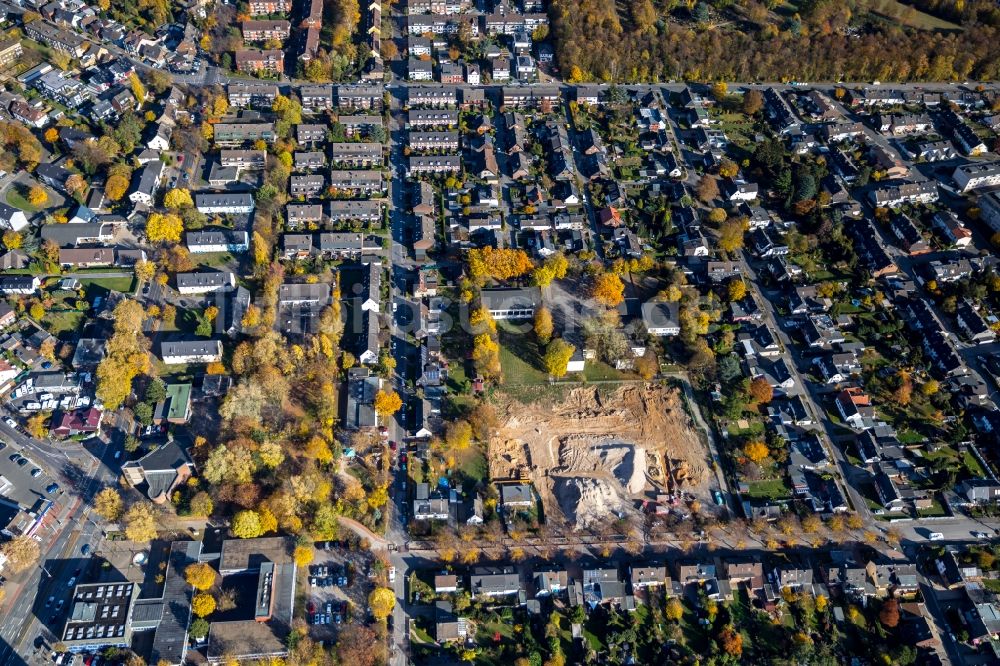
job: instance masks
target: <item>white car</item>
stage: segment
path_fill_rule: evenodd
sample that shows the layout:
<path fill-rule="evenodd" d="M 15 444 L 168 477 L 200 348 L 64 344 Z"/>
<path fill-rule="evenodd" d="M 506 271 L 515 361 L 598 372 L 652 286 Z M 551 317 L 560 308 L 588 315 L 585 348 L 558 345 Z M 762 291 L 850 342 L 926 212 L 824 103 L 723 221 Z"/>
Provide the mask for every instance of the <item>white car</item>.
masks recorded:
<path fill-rule="evenodd" d="M 390 583 L 395 582 L 396 576 L 396 571 L 395 567 L 391 566 L 388 570 L 388 579 Z"/>
<path fill-rule="evenodd" d="M 16 423 L 12 418 L 8 417 L 7 416 L 4 420 L 5 424 L 12 428 L 17 428 L 17 424 Z"/>

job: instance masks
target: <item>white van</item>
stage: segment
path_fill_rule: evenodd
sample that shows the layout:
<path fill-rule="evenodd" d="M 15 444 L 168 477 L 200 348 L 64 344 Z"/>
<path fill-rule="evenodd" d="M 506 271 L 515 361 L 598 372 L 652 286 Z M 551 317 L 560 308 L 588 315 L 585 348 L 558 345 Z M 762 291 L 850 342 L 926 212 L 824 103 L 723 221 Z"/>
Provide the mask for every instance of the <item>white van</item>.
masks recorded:
<path fill-rule="evenodd" d="M 939 532 L 931 532 L 928 536 L 928 540 L 937 541 L 944 540 L 944 535 Z"/>

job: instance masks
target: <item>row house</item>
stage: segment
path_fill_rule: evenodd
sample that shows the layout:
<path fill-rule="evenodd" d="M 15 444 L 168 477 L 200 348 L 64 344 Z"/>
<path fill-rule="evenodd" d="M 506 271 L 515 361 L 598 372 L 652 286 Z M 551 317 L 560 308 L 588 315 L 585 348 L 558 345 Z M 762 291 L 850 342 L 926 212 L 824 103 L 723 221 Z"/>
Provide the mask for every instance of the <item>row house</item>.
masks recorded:
<path fill-rule="evenodd" d="M 245 43 L 254 42 L 260 42 L 274 40 L 282 41 L 286 39 L 290 36 L 290 22 L 283 20 L 247 20 L 242 22 L 242 30 L 243 38 Z"/>
<path fill-rule="evenodd" d="M 192 254 L 215 253 L 229 252 L 234 254 L 246 252 L 249 248 L 249 233 L 244 230 L 217 230 L 215 231 L 198 231 L 185 233 L 185 243 L 188 249 Z M 252 196 L 249 201 L 252 205 Z M 234 207 L 240 203 L 235 202 Z M 225 202 L 219 201 L 220 205 Z"/>
<path fill-rule="evenodd" d="M 278 14 L 289 14 L 292 10 L 292 4 L 291 0 L 250 0 L 249 5 L 249 13 L 254 16 Z"/>
<path fill-rule="evenodd" d="M 85 52 L 86 40 L 77 34 L 58 27 L 44 20 L 36 20 L 28 23 L 23 27 L 26 36 L 55 50 L 69 55 L 75 58 L 80 58 Z"/>
<path fill-rule="evenodd" d="M 307 175 L 291 175 L 290 180 L 289 191 L 291 196 L 296 197 L 308 197 L 317 195 L 325 188 L 325 179 L 322 175 L 316 174 L 311 174 Z"/>
<path fill-rule="evenodd" d="M 325 157 L 323 152 L 319 151 L 296 151 L 294 154 L 294 169 L 299 171 L 306 170 L 314 170 L 325 166 Z"/>
<path fill-rule="evenodd" d="M 890 224 L 890 228 L 898 240 L 901 247 L 911 256 L 926 253 L 931 250 L 930 244 L 924 238 L 920 231 L 909 217 L 903 214 L 895 215 Z"/>
<path fill-rule="evenodd" d="M 282 249 L 285 259 L 303 259 L 312 256 L 321 256 L 328 259 L 358 259 L 363 255 L 381 251 L 381 246 L 377 238 L 369 237 L 364 234 L 345 232 L 325 232 L 313 234 L 284 234 L 282 238 Z"/>
<path fill-rule="evenodd" d="M 863 137 L 865 133 L 865 129 L 863 124 L 859 122 L 847 123 L 825 125 L 820 131 L 821 136 L 829 143 L 839 142 L 858 137 Z"/>
<path fill-rule="evenodd" d="M 407 0 L 406 12 L 408 15 L 427 14 L 435 14 L 452 15 L 462 13 L 471 8 L 472 4 L 470 0 Z"/>
<path fill-rule="evenodd" d="M 245 49 L 235 51 L 235 62 L 237 71 L 248 73 L 264 72 L 281 73 L 284 69 L 284 52 L 277 49 L 264 50 L 252 49 Z"/>
<path fill-rule="evenodd" d="M 195 206 L 198 211 L 206 215 L 221 214 L 245 215 L 251 213 L 254 209 L 254 203 L 253 196 L 246 192 L 228 192 L 226 193 L 198 193 L 194 194 Z"/>
<path fill-rule="evenodd" d="M 215 144 L 219 146 L 236 146 L 259 140 L 263 140 L 267 142 L 273 142 L 275 138 L 274 123 L 237 123 L 218 123 L 213 126 Z"/>
<path fill-rule="evenodd" d="M 458 111 L 452 110 L 412 109 L 407 112 L 407 125 L 409 128 L 430 127 L 455 127 L 458 123 Z"/>
<path fill-rule="evenodd" d="M 503 105 L 507 107 L 521 108 L 530 107 L 543 108 L 547 107 L 552 108 L 558 105 L 561 99 L 561 94 L 559 88 L 554 86 L 540 86 L 520 87 L 504 86 L 502 90 Z"/>
<path fill-rule="evenodd" d="M 988 151 L 987 147 L 983 141 L 968 124 L 962 122 L 952 127 L 952 135 L 955 141 L 965 154 L 969 156 L 978 156 Z"/>
<path fill-rule="evenodd" d="M 383 90 L 381 86 L 365 85 L 341 85 L 336 88 L 338 106 L 341 108 L 381 110 L 383 105 Z"/>
<path fill-rule="evenodd" d="M 459 132 L 456 130 L 448 131 L 412 131 L 408 133 L 407 141 L 410 149 L 414 151 L 435 150 L 444 150 L 457 151 L 459 147 Z"/>
<path fill-rule="evenodd" d="M 457 94 L 457 89 L 451 88 L 428 86 L 412 86 L 407 89 L 407 101 L 410 107 L 430 107 L 439 108 L 456 106 L 458 101 Z"/>
<path fill-rule="evenodd" d="M 258 170 L 264 168 L 266 161 L 267 153 L 263 150 L 240 150 L 224 149 L 220 151 L 220 163 L 222 167 L 234 167 L 240 170 Z"/>
<path fill-rule="evenodd" d="M 513 35 L 517 32 L 525 32 L 529 34 L 542 25 L 548 25 L 549 21 L 547 14 L 540 13 L 517 14 L 513 13 L 494 13 L 483 17 L 483 31 L 489 35 Z"/>
<path fill-rule="evenodd" d="M 338 122 L 343 126 L 346 137 L 352 137 L 371 132 L 375 127 L 384 128 L 382 117 L 373 115 L 342 115 L 338 117 Z"/>
<path fill-rule="evenodd" d="M 299 144 L 312 144 L 326 141 L 328 129 L 326 125 L 320 124 L 300 124 L 296 126 L 296 139 Z"/>
<path fill-rule="evenodd" d="M 364 167 L 381 166 L 383 159 L 383 147 L 381 143 L 367 142 L 339 142 L 331 144 L 330 151 L 331 162 L 335 165 L 350 167 Z"/>
<path fill-rule="evenodd" d="M 972 233 L 969 229 L 965 227 L 955 214 L 950 211 L 940 211 L 932 217 L 932 226 L 944 240 L 946 244 L 959 248 L 966 248 L 972 241 Z"/>
<path fill-rule="evenodd" d="M 227 85 L 227 94 L 230 107 L 241 108 L 253 107 L 270 109 L 278 94 L 278 87 L 274 84 L 259 82 L 240 82 Z"/>
<path fill-rule="evenodd" d="M 288 228 L 295 229 L 301 226 L 311 224 L 320 224 L 323 220 L 323 208 L 322 204 L 313 204 L 289 203 L 286 207 L 286 218 Z"/>
<path fill-rule="evenodd" d="M 457 155 L 438 155 L 434 156 L 414 155 L 410 155 L 408 165 L 408 175 L 413 176 L 424 174 L 458 173 L 461 169 L 461 156 Z"/>
<path fill-rule="evenodd" d="M 927 162 L 934 162 L 951 160 L 958 158 L 958 153 L 950 142 L 946 140 L 930 141 L 918 143 L 916 147 L 916 152 L 912 153 L 916 158 L 921 159 Z"/>
<path fill-rule="evenodd" d="M 764 90 L 763 94 L 765 113 L 772 126 L 781 134 L 787 134 L 797 130 L 800 124 L 787 102 L 777 90 L 770 87 Z"/>
<path fill-rule="evenodd" d="M 332 109 L 334 105 L 334 89 L 332 85 L 316 85 L 314 86 L 304 86 L 299 90 L 303 110 L 314 113 Z"/>
<path fill-rule="evenodd" d="M 369 195 L 383 192 L 385 186 L 382 172 L 375 170 L 333 170 L 331 174 L 330 188 L 338 191 Z"/>
<path fill-rule="evenodd" d="M 881 133 L 896 136 L 925 133 L 934 130 L 934 124 L 927 114 L 900 114 L 898 115 L 878 116 L 875 120 L 875 126 Z"/>
<path fill-rule="evenodd" d="M 377 223 L 381 221 L 383 216 L 383 202 L 379 201 L 359 200 L 333 200 L 328 203 L 327 216 L 332 223 L 342 223 L 356 221 L 367 223 Z"/>
<path fill-rule="evenodd" d="M 186 273 L 178 273 L 176 277 L 177 288 L 179 293 L 187 295 L 220 292 L 225 292 L 234 288 L 236 284 L 234 273 L 227 271 L 199 271 Z"/>
<path fill-rule="evenodd" d="M 871 203 L 877 207 L 895 208 L 910 203 L 928 204 L 938 200 L 939 196 L 936 182 L 929 180 L 920 182 L 903 183 L 898 185 L 879 188 L 872 191 L 869 196 Z"/>

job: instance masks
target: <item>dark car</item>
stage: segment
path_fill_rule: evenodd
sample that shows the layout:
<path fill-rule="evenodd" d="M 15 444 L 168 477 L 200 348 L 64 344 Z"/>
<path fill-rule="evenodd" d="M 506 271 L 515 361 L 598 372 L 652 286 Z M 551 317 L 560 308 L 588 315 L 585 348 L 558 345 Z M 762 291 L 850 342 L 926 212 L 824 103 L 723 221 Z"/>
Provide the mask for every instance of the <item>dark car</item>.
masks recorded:
<path fill-rule="evenodd" d="M 46 489 L 46 493 L 51 494 L 52 494 L 59 490 L 59 487 L 57 483 L 51 483 Z"/>

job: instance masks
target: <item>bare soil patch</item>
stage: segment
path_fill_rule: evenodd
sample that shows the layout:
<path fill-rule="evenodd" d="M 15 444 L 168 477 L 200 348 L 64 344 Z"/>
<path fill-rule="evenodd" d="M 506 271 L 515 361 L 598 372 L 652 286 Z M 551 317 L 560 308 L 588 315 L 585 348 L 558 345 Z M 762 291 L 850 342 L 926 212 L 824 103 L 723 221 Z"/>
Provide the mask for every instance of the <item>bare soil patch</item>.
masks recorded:
<path fill-rule="evenodd" d="M 612 389 L 586 386 L 570 390 L 564 400 L 550 404 L 522 404 L 510 399 L 500 407 L 501 425 L 488 447 L 489 470 L 491 479 L 528 479 L 535 485 L 542 499 L 546 517 L 553 522 L 585 529 L 614 518 L 636 515 L 638 502 L 661 494 L 692 495 L 706 506 L 711 503 L 708 451 L 683 407 L 679 390 L 661 385 L 627 384 Z"/>

